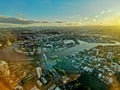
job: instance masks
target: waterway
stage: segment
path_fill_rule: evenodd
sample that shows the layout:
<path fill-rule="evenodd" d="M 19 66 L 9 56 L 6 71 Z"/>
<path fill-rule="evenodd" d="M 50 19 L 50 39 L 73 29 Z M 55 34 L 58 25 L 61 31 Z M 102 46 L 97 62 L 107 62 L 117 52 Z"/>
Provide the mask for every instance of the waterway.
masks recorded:
<path fill-rule="evenodd" d="M 88 50 L 96 46 L 100 45 L 104 46 L 113 45 L 120 45 L 120 42 L 113 41 L 116 43 L 90 43 L 83 41 L 79 40 L 80 44 L 70 48 L 66 48 L 66 49 L 53 53 L 59 56 L 67 56 L 73 54 L 71 53 L 82 51 L 86 49 L 87 50 Z"/>

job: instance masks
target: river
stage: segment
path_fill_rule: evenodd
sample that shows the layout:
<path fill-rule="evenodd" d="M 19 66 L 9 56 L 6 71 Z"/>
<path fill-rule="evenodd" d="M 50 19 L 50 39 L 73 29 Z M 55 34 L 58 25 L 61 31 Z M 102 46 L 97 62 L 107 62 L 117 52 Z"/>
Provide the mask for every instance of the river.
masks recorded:
<path fill-rule="evenodd" d="M 84 49 L 88 50 L 96 46 L 100 45 L 104 46 L 113 45 L 120 45 L 120 42 L 113 41 L 116 43 L 90 43 L 83 41 L 79 40 L 80 44 L 70 48 L 67 48 L 63 50 L 56 52 L 55 51 L 54 56 L 55 54 L 59 56 L 65 56 L 70 55 L 75 52 L 83 51 Z"/>

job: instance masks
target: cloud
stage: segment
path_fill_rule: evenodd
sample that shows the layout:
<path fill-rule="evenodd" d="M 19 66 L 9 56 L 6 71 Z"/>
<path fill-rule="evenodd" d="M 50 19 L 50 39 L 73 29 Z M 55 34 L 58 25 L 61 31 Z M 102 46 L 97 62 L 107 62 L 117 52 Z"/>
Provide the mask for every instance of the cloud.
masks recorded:
<path fill-rule="evenodd" d="M 6 16 L 0 15 L 0 19 L 3 18 L 8 18 Z"/>
<path fill-rule="evenodd" d="M 69 22 L 65 25 L 70 26 L 80 26 L 83 25 L 79 22 Z"/>
<path fill-rule="evenodd" d="M 18 24 L 27 24 L 38 23 L 38 21 L 30 20 L 22 20 L 18 18 L 6 17 L 2 16 L 1 18 L 0 16 L 0 23 L 5 23 Z"/>
<path fill-rule="evenodd" d="M 47 21 L 41 21 L 41 23 L 49 23 L 49 21 L 45 20 Z"/>
<path fill-rule="evenodd" d="M 96 19 L 94 17 L 93 22 L 96 22 Z"/>
<path fill-rule="evenodd" d="M 18 13 L 16 14 L 20 20 L 25 20 L 25 18 L 23 14 L 24 13 Z"/>
<path fill-rule="evenodd" d="M 111 13 L 113 11 L 110 9 L 106 10 L 104 10 L 100 12 L 100 15 L 104 15 L 106 13 Z"/>
<path fill-rule="evenodd" d="M 108 8 L 107 13 L 111 13 L 112 11 L 113 10 L 109 9 Z"/>
<path fill-rule="evenodd" d="M 73 22 L 81 20 L 83 18 L 79 15 L 72 15 L 70 16 L 65 16 L 61 18 L 61 20 L 66 21 L 75 21 Z M 58 18 L 57 19 L 58 21 Z"/>
<path fill-rule="evenodd" d="M 17 13 L 17 16 L 21 17 L 25 16 L 21 13 Z"/>
<path fill-rule="evenodd" d="M 106 11 L 101 11 L 100 15 L 103 15 L 105 12 Z"/>
<path fill-rule="evenodd" d="M 104 25 L 120 25 L 120 13 L 116 13 L 110 16 L 103 17 L 103 18 L 99 20 L 100 23 Z"/>
<path fill-rule="evenodd" d="M 85 17 L 84 19 L 85 21 L 88 20 L 88 17 Z"/>
<path fill-rule="evenodd" d="M 54 23 L 64 23 L 64 21 L 57 21 Z"/>
<path fill-rule="evenodd" d="M 95 18 L 98 18 L 100 16 L 96 15 Z"/>

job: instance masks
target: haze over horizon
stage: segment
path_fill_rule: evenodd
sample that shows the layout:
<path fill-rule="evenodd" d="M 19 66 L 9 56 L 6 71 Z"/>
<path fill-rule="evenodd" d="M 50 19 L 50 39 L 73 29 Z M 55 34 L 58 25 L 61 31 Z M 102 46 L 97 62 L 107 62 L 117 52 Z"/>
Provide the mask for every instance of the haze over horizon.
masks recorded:
<path fill-rule="evenodd" d="M 92 25 L 98 25 L 107 26 L 111 26 L 115 25 L 120 26 L 120 0 L 33 0 L 11 0 L 1 0 L 0 5 L 0 24 L 1 22 L 0 26 L 4 24 L 2 23 L 17 24 L 23 24 L 31 26 L 31 25 L 36 26 L 58 26 L 58 25 L 65 26 L 73 26 Z M 38 22 L 30 22 L 24 23 L 24 21 L 27 21 L 30 20 L 40 21 L 40 23 Z M 12 18 L 17 18 L 17 22 L 16 19 L 12 20 L 14 19 Z M 2 22 L 5 20 L 6 20 L 6 22 Z"/>

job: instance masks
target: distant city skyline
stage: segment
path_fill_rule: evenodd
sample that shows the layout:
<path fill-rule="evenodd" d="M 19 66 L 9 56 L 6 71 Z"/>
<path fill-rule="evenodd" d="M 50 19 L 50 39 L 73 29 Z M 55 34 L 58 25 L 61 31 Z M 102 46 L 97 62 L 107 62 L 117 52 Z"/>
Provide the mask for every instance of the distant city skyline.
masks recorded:
<path fill-rule="evenodd" d="M 36 20 L 43 21 L 41 20 L 54 21 L 63 21 L 71 23 L 74 23 L 80 25 L 120 25 L 120 0 L 1 0 L 0 3 L 0 16 L 16 17 L 17 18 L 21 17 L 27 19 Z"/>

